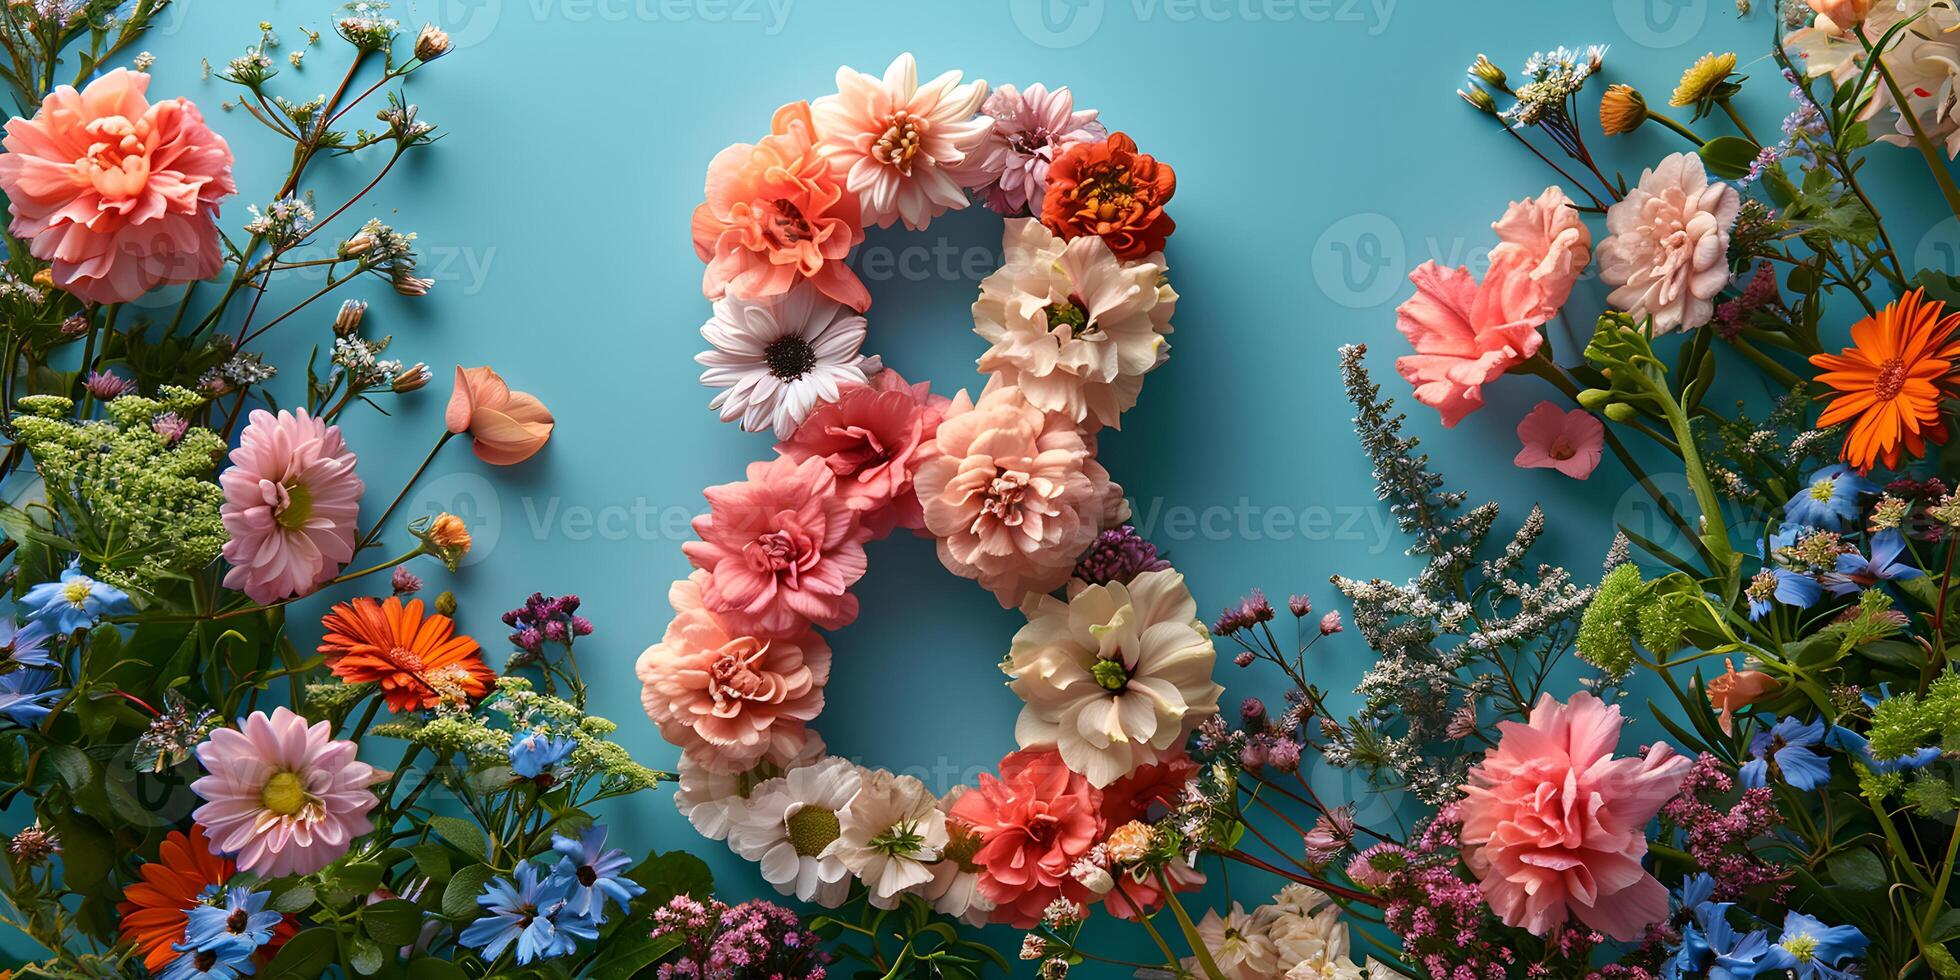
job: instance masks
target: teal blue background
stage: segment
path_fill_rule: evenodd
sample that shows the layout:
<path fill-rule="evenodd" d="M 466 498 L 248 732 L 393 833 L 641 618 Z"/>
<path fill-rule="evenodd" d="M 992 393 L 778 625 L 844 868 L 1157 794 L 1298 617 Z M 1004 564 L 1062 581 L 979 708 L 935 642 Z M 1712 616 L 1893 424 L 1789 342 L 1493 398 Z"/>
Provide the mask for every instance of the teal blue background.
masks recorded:
<path fill-rule="evenodd" d="M 709 158 L 726 144 L 757 138 L 780 103 L 830 92 L 839 63 L 878 73 L 898 51 L 913 50 L 927 76 L 954 67 L 991 82 L 1063 84 L 1179 173 L 1169 274 L 1181 294 L 1171 356 L 1101 456 L 1135 502 L 1138 520 L 1185 574 L 1207 615 L 1254 585 L 1342 610 L 1328 575 L 1402 577 L 1412 570 L 1353 439 L 1333 357 L 1339 344 L 1365 341 L 1383 389 L 1403 402 L 1437 465 L 1476 498 L 1503 501 L 1507 532 L 1534 502 L 1550 511 L 1553 533 L 1541 554 L 1591 581 L 1616 519 L 1655 524 L 1610 457 L 1588 483 L 1512 467 L 1518 418 L 1552 391 L 1536 379 L 1510 378 L 1488 388 L 1489 406 L 1447 434 L 1392 373 L 1394 306 L 1410 292 L 1403 273 L 1426 258 L 1479 268 L 1505 201 L 1538 193 L 1552 175 L 1452 94 L 1479 50 L 1512 72 L 1535 47 L 1611 43 L 1603 83 L 1632 82 L 1660 105 L 1686 62 L 1708 49 L 1741 51 L 1756 131 L 1772 132 L 1788 105 L 1767 50 L 1770 12 L 1739 20 L 1728 0 L 1272 0 L 1052 0 L 941 4 L 902 0 L 756 0 L 454 0 L 394 8 L 408 30 L 430 18 L 450 27 L 458 50 L 412 78 L 407 93 L 446 137 L 409 160 L 322 240 L 344 236 L 370 215 L 419 234 L 431 296 L 400 299 L 376 281 L 343 292 L 372 302 L 368 334 L 394 334 L 394 355 L 434 365 L 438 380 L 389 419 L 355 410 L 346 424 L 374 517 L 440 432 L 451 366 L 489 364 L 549 404 L 559 423 L 548 449 L 526 465 L 493 471 L 453 444 L 404 514 L 450 509 L 471 518 L 480 544 L 460 575 L 421 566 L 431 590 L 454 589 L 464 629 L 501 651 L 500 613 L 532 591 L 580 593 L 598 632 L 580 646 L 596 712 L 620 722 L 619 739 L 649 766 L 671 768 L 675 755 L 641 713 L 632 662 L 665 626 L 667 584 L 687 571 L 680 547 L 704 486 L 736 479 L 770 442 L 715 420 L 692 361 L 708 311 L 687 229 Z M 837 659 L 820 728 L 837 754 L 920 776 L 940 791 L 991 766 L 1011 748 L 1016 701 L 995 667 L 1020 617 L 938 566 L 928 541 L 901 537 L 873 544 L 859 622 L 831 636 Z M 329 37 L 294 72 L 282 59 L 330 16 L 325 3 L 181 0 L 145 45 L 157 58 L 152 96 L 188 95 L 233 143 L 243 193 L 223 213 L 234 230 L 284 173 L 285 146 L 242 112 L 218 109 L 237 89 L 201 76 L 200 58 L 220 66 L 255 38 L 261 16 L 283 37 L 276 90 L 301 100 L 336 84 L 347 48 Z M 980 385 L 967 305 L 999 246 L 1000 218 L 978 208 L 939 219 L 924 233 L 874 232 L 865 249 L 924 271 L 914 278 L 860 263 L 873 295 L 871 352 L 940 392 Z M 637 850 L 686 848 L 707 859 L 731 899 L 768 892 L 749 864 L 693 834 L 662 788 L 613 807 L 614 842 Z M 294 400 L 306 350 L 328 343 L 333 302 L 280 325 L 261 346 L 287 373 L 274 387 Z M 1951 267 L 1960 227 L 1901 207 L 1887 214 L 1896 239 L 1924 265 Z M 1588 112 L 1586 128 L 1609 170 L 1637 171 L 1683 144 L 1657 127 L 1612 142 L 1600 138 Z M 1345 692 L 1371 658 L 1351 631 L 1323 646 L 1312 667 L 1323 686 Z M 330 160 L 309 184 L 324 215 L 365 182 L 378 159 Z M 1879 150 L 1881 199 L 1932 200 L 1907 153 Z M 1588 280 L 1570 305 L 1580 322 L 1553 324 L 1555 350 L 1571 359 L 1605 290 Z M 1246 694 L 1278 694 L 1273 675 L 1239 673 L 1224 657 L 1228 712 Z M 1235 874 L 1231 898 L 1256 905 L 1271 884 Z M 1141 951 L 1143 937 L 1126 927 L 1106 932 L 1109 949 Z M 1338 772 L 1314 777 L 1335 795 L 1362 793 Z M 316 624 L 326 596 L 296 606 L 293 622 Z M 277 295 L 299 297 L 318 285 L 299 281 Z"/>

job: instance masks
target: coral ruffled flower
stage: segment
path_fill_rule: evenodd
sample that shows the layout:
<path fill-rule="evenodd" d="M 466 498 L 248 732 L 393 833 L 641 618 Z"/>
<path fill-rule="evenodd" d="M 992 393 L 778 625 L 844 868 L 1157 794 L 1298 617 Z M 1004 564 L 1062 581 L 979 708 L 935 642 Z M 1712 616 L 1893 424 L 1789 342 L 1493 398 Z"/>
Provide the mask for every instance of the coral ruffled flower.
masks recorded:
<path fill-rule="evenodd" d="M 457 366 L 454 390 L 444 413 L 448 431 L 455 434 L 470 433 L 476 456 L 493 465 L 515 465 L 535 455 L 548 441 L 555 425 L 552 415 L 539 399 L 529 393 L 511 390 L 496 370 L 486 366 L 467 369 Z"/>
<path fill-rule="evenodd" d="M 1104 831 L 1099 813 L 1103 795 L 1078 774 L 1071 771 L 1053 749 L 1015 751 L 1001 761 L 999 778 L 982 773 L 977 788 L 960 796 L 948 816 L 970 828 L 984 841 L 971 859 L 982 871 L 977 886 L 981 895 L 996 905 L 993 919 L 1024 929 L 1034 927 L 1050 903 L 1067 891 L 1080 900 L 1081 888 L 1070 875 L 1070 868 L 1099 841 Z"/>
<path fill-rule="evenodd" d="M 1647 847 L 1645 827 L 1667 800 L 1676 795 L 1690 764 L 1665 744 L 1654 745 L 1640 758 L 1614 758 L 1623 721 L 1620 710 L 1583 691 L 1563 705 L 1545 695 L 1532 710 L 1528 723 L 1501 722 L 1499 743 L 1470 773 L 1462 804 L 1464 856 L 1492 909 L 1506 924 L 1542 937 L 1572 918 L 1619 941 L 1633 941 L 1669 914 L 1668 890 L 1641 866 Z"/>
<path fill-rule="evenodd" d="M 710 575 L 702 590 L 706 607 L 716 613 L 734 632 L 762 636 L 787 636 L 801 632 L 808 623 L 826 629 L 840 628 L 856 618 L 859 602 L 848 591 L 868 567 L 863 548 L 866 533 L 837 489 L 837 478 L 824 458 L 777 459 L 749 464 L 745 481 L 711 487 L 704 491 L 712 510 L 692 523 L 701 540 L 682 545 L 690 562 Z"/>
<path fill-rule="evenodd" d="M 928 383 L 908 384 L 895 370 L 887 369 L 874 375 L 869 384 L 845 387 L 835 401 L 818 405 L 788 440 L 777 443 L 776 452 L 797 462 L 820 457 L 836 476 L 838 493 L 872 537 L 882 537 L 896 527 L 923 529 L 923 512 L 913 488 L 914 473 L 927 457 L 926 451 L 951 400 L 930 394 Z"/>
<path fill-rule="evenodd" d="M 692 235 L 696 253 L 706 264 L 702 293 L 712 301 L 729 295 L 752 300 L 783 294 L 800 280 L 807 280 L 827 297 L 860 312 L 870 306 L 870 294 L 845 261 L 850 249 L 863 239 L 858 202 L 817 149 L 817 131 L 808 102 L 785 104 L 772 118 L 771 133 L 756 144 L 734 144 L 717 154 L 707 170 L 705 202 L 693 211 Z"/>
<path fill-rule="evenodd" d="M 1016 633 L 1002 669 L 1012 678 L 1009 685 L 1025 703 L 1015 726 L 1021 746 L 1056 745 L 1064 762 L 1100 790 L 1144 766 L 1182 755 L 1184 739 L 1206 718 L 1216 714 L 1223 689 L 1211 680 L 1216 654 L 1209 635 L 1197 619 L 1195 603 L 1180 572 L 1165 570 L 1142 573 L 1129 582 L 1086 587 L 1065 603 L 1051 595 L 1032 596 L 1024 608 L 1029 624 Z"/>
<path fill-rule="evenodd" d="M 708 573 L 698 570 L 671 585 L 669 599 L 675 613 L 661 642 L 642 652 L 635 671 L 642 684 L 642 705 L 668 742 L 679 746 L 711 773 L 745 773 L 766 757 L 792 756 L 803 742 L 807 723 L 819 715 L 832 658 L 830 647 L 809 628 L 777 637 L 755 637 L 733 632 L 703 604 Z"/>
<path fill-rule="evenodd" d="M 960 83 L 961 72 L 949 71 L 921 86 L 914 56 L 903 52 L 889 65 L 882 78 L 845 67 L 837 69 L 837 93 L 819 98 L 812 106 L 821 152 L 861 205 L 864 224 L 884 227 L 902 219 L 906 227 L 918 231 L 939 213 L 967 206 L 963 185 L 974 181 L 969 169 L 992 120 L 975 114 L 987 97 L 987 82 Z"/>
<path fill-rule="evenodd" d="M 254 712 L 235 727 L 217 729 L 195 752 L 206 773 L 190 786 L 206 802 L 192 813 L 194 820 L 209 832 L 211 852 L 235 855 L 238 868 L 268 878 L 319 871 L 347 852 L 354 840 L 373 830 L 369 813 L 379 802 L 368 788 L 375 780 L 375 769 L 356 758 L 356 743 L 332 738 L 333 723 L 324 720 L 309 726 L 306 719 L 282 706 L 271 713 Z"/>
<path fill-rule="evenodd" d="M 454 633 L 454 622 L 448 615 L 425 614 L 423 600 L 360 598 L 334 605 L 321 621 L 325 633 L 317 649 L 334 675 L 351 684 L 377 683 L 390 710 L 397 712 L 471 703 L 487 693 L 496 675 L 484 662 L 475 639 Z"/>
<path fill-rule="evenodd" d="M 1575 206 L 1559 186 L 1551 186 L 1537 198 L 1510 203 L 1503 217 L 1491 226 L 1501 241 L 1489 254 L 1493 262 L 1505 254 L 1515 254 L 1525 258 L 1528 275 L 1544 289 L 1543 301 L 1549 319 L 1568 299 L 1574 283 L 1590 261 L 1592 239 Z"/>
<path fill-rule="evenodd" d="M 1517 431 L 1523 447 L 1514 459 L 1514 464 L 1522 468 L 1552 468 L 1573 479 L 1585 480 L 1597 466 L 1602 456 L 1604 426 L 1598 419 L 1582 409 L 1562 410 L 1552 402 L 1542 401 L 1518 424 Z"/>
<path fill-rule="evenodd" d="M 222 199 L 236 192 L 229 144 L 209 128 L 195 105 L 181 97 L 152 103 L 146 98 L 150 75 L 119 68 L 100 76 L 79 92 L 67 85 L 54 88 L 31 119 L 11 119 L 6 125 L 5 154 L 0 154 L 0 186 L 9 201 L 12 234 L 29 240 L 33 256 L 51 262 L 54 284 L 91 303 L 128 302 L 161 285 L 197 281 L 217 275 L 225 261 L 215 222 Z"/>
<path fill-rule="evenodd" d="M 1638 185 L 1607 211 L 1608 238 L 1598 246 L 1601 280 L 1615 287 L 1607 302 L 1638 319 L 1651 316 L 1656 335 L 1704 325 L 1714 316 L 1714 298 L 1731 280 L 1728 258 L 1729 234 L 1741 207 L 1737 190 L 1727 182 L 1710 183 L 1699 155 L 1675 152 L 1644 172 Z"/>
<path fill-rule="evenodd" d="M 1410 342 L 1417 353 L 1396 359 L 1396 371 L 1415 388 L 1415 400 L 1439 410 L 1444 427 L 1452 427 L 1483 404 L 1482 386 L 1535 355 L 1544 340 L 1537 330 L 1554 312 L 1545 301 L 1545 287 L 1530 276 L 1534 263 L 1517 251 L 1495 256 L 1483 282 L 1478 283 L 1467 268 L 1448 269 L 1428 260 L 1409 274 L 1417 293 L 1398 307 L 1396 327 Z"/>
<path fill-rule="evenodd" d="M 992 345 L 979 359 L 978 368 L 1021 390 L 1031 404 L 1094 429 L 1101 426 L 1120 427 L 1120 414 L 1135 405 L 1145 376 L 1169 358 L 1167 340 L 1178 296 L 1164 279 L 1165 265 L 1161 253 L 1145 261 L 1126 263 L 1118 259 L 1101 237 L 1081 237 L 1065 242 L 1034 219 L 1008 220 L 1004 233 L 1005 267 L 984 279 L 972 310 L 976 332 Z"/>
<path fill-rule="evenodd" d="M 973 156 L 979 161 L 974 166 L 986 179 L 974 187 L 989 208 L 1008 216 L 1025 215 L 1045 199 L 1048 171 L 1054 159 L 1075 145 L 1105 139 L 1108 130 L 1097 120 L 1097 110 L 1075 110 L 1072 92 L 1065 86 L 1052 90 L 1037 82 L 1021 90 L 1010 84 L 1002 84 L 985 102 L 981 111 L 992 120 Z"/>
<path fill-rule="evenodd" d="M 1061 155 L 1050 168 L 1041 216 L 1044 225 L 1066 240 L 1087 235 L 1101 236 L 1120 259 L 1139 260 L 1162 250 L 1176 223 L 1163 211 L 1176 189 L 1174 169 L 1137 150 L 1137 144 L 1127 135 L 1118 131 L 1103 141 L 1078 144 Z"/>
<path fill-rule="evenodd" d="M 118 907 L 118 927 L 124 942 L 133 942 L 148 971 L 158 975 L 178 954 L 172 944 L 184 942 L 189 911 L 220 891 L 236 870 L 233 860 L 213 853 L 203 827 L 193 825 L 189 834 L 171 830 L 162 842 L 157 860 L 143 864 L 137 872 L 142 881 L 128 886 Z"/>
<path fill-rule="evenodd" d="M 931 451 L 936 455 L 919 468 L 914 480 L 928 531 L 936 537 L 940 561 L 956 574 L 979 581 L 1006 608 L 1017 607 L 1027 594 L 1053 591 L 1068 582 L 1076 560 L 1103 528 L 1123 518 L 1122 488 L 1111 482 L 1082 432 L 1065 417 L 1032 406 L 1017 388 L 1008 386 L 989 389 L 976 404 L 963 391 L 953 402 L 939 428 Z"/>
<path fill-rule="evenodd" d="M 1942 401 L 1952 393 L 1951 377 L 1960 351 L 1952 336 L 1960 324 L 1960 311 L 1949 313 L 1942 302 L 1927 299 L 1916 289 L 1852 326 L 1852 346 L 1835 355 L 1824 353 L 1811 356 L 1811 363 L 1822 370 L 1815 380 L 1834 389 L 1818 423 L 1820 427 L 1851 423 L 1841 454 L 1844 461 L 1866 473 L 1882 461 L 1888 469 L 1897 469 L 1904 457 L 1923 457 L 1927 443 L 1944 444 L 1948 435 L 1942 412 Z"/>
<path fill-rule="evenodd" d="M 1718 722 L 1724 734 L 1732 734 L 1735 712 L 1753 704 L 1779 689 L 1780 685 L 1776 679 L 1765 672 L 1754 670 L 1737 671 L 1731 662 L 1726 672 L 1711 679 L 1706 684 L 1706 693 L 1711 705 L 1718 713 Z"/>
<path fill-rule="evenodd" d="M 261 604 L 310 593 L 332 578 L 354 554 L 363 481 L 355 474 L 356 456 L 347 447 L 338 426 L 331 426 L 299 409 L 295 412 L 255 410 L 218 482 L 226 495 L 220 513 L 229 538 L 221 552 L 232 567 L 222 582 Z"/>

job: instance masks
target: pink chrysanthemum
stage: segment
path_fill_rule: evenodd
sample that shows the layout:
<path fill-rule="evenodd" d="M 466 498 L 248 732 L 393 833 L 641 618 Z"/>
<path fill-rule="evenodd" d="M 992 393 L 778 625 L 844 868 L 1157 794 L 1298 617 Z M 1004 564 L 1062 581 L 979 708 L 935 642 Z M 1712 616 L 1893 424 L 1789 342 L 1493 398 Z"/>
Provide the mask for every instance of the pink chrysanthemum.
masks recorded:
<path fill-rule="evenodd" d="M 145 96 L 151 76 L 119 68 L 96 79 L 80 92 L 66 85 L 53 89 L 32 118 L 9 120 L 0 161 L 0 188 L 9 200 L 12 234 L 29 240 L 32 255 L 51 262 L 55 285 L 95 304 L 127 302 L 162 284 L 198 281 L 216 275 L 225 261 L 215 224 L 220 200 L 236 192 L 229 145 L 208 127 L 195 105 L 181 97 L 152 103 Z"/>
<path fill-rule="evenodd" d="M 815 456 L 800 462 L 782 457 L 749 465 L 744 481 L 707 488 L 711 512 L 696 518 L 692 526 L 702 540 L 684 543 L 683 550 L 693 566 L 709 572 L 702 589 L 705 606 L 725 622 L 731 633 L 777 637 L 800 633 L 810 624 L 825 629 L 839 629 L 856 618 L 859 600 L 848 591 L 868 567 L 863 547 L 866 534 L 838 488 L 838 479 L 824 459 Z"/>
<path fill-rule="evenodd" d="M 1012 84 L 1003 84 L 983 103 L 982 112 L 992 121 L 975 153 L 972 167 L 985 182 L 975 186 L 979 195 L 989 208 L 1009 217 L 1027 215 L 1045 199 L 1047 171 L 1053 160 L 1074 145 L 1106 139 L 1107 130 L 1097 119 L 1097 110 L 1075 110 L 1072 92 L 1065 86 L 1052 90 L 1037 82 L 1020 91 Z"/>
<path fill-rule="evenodd" d="M 347 852 L 352 842 L 373 829 L 368 813 L 378 802 L 370 789 L 376 770 L 357 759 L 355 742 L 333 739 L 330 721 L 314 723 L 282 706 L 269 715 L 256 711 L 234 728 L 219 728 L 195 750 L 207 774 L 192 783 L 193 791 L 207 802 L 194 811 L 193 819 L 208 832 L 213 853 L 235 855 L 239 869 L 267 878 L 316 872 Z"/>
<path fill-rule="evenodd" d="M 255 411 L 219 481 L 227 498 L 220 512 L 229 537 L 222 555 L 233 566 L 224 580 L 225 587 L 243 590 L 254 602 L 265 603 L 311 592 L 332 577 L 353 556 L 363 481 L 355 474 L 356 456 L 348 450 L 338 428 L 311 417 L 302 409 L 295 412 Z"/>

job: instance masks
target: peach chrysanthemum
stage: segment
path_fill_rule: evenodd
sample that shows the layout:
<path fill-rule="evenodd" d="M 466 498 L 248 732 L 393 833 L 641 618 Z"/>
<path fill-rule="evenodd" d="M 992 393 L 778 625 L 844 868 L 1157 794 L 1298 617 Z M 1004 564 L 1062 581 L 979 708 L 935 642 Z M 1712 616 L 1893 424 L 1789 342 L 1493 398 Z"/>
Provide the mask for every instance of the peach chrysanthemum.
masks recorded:
<path fill-rule="evenodd" d="M 1729 233 L 1741 208 L 1737 189 L 1725 182 L 1710 183 L 1699 155 L 1675 152 L 1644 173 L 1638 185 L 1607 210 L 1608 236 L 1598 247 L 1601 279 L 1614 288 L 1607 302 L 1637 318 L 1652 317 L 1655 334 L 1703 326 L 1714 316 L 1714 298 L 1731 280 L 1728 258 Z"/>
<path fill-rule="evenodd" d="M 812 107 L 824 156 L 859 201 L 865 224 L 885 227 L 898 220 L 913 230 L 924 228 L 934 215 L 968 206 L 963 184 L 973 182 L 968 156 L 978 151 L 992 120 L 976 114 L 989 93 L 986 81 L 960 84 L 961 72 L 949 71 L 921 86 L 912 54 L 902 53 L 888 66 L 882 78 L 843 66 L 837 71 L 837 93 L 818 98 Z"/>

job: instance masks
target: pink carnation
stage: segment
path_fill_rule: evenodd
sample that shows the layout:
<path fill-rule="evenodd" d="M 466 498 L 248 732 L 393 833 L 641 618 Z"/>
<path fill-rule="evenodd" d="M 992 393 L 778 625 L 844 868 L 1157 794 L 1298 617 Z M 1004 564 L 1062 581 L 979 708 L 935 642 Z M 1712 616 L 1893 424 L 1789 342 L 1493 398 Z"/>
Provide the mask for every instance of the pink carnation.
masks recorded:
<path fill-rule="evenodd" d="M 734 631 L 761 636 L 783 636 L 798 633 L 810 623 L 825 629 L 838 629 L 855 619 L 859 602 L 847 591 L 866 571 L 863 529 L 838 489 L 835 475 L 822 457 L 799 461 L 782 457 L 748 465 L 746 481 L 711 487 L 704 491 L 712 510 L 692 523 L 701 540 L 682 545 L 690 562 L 710 575 L 702 590 L 705 604 Z"/>
<path fill-rule="evenodd" d="M 1542 401 L 1518 425 L 1517 432 L 1523 446 L 1513 461 L 1520 468 L 1553 468 L 1572 479 L 1585 480 L 1597 466 L 1602 456 L 1604 426 L 1598 419 L 1582 409 L 1564 411 L 1552 402 Z"/>
<path fill-rule="evenodd" d="M 226 495 L 220 514 L 229 536 L 221 554 L 232 565 L 223 582 L 261 604 L 311 592 L 332 578 L 354 554 L 360 501 L 365 486 L 355 472 L 356 456 L 348 449 L 337 426 L 330 426 L 300 409 L 295 412 L 255 410 L 218 482 Z"/>
<path fill-rule="evenodd" d="M 1615 287 L 1607 302 L 1637 318 L 1651 317 L 1655 334 L 1699 327 L 1714 318 L 1714 299 L 1731 281 L 1728 253 L 1730 231 L 1740 212 L 1740 196 L 1732 184 L 1709 181 L 1701 158 L 1695 153 L 1673 153 L 1642 174 L 1640 183 L 1607 210 L 1608 236 L 1599 247 L 1601 280 Z"/>
<path fill-rule="evenodd" d="M 205 773 L 190 788 L 206 802 L 191 815 L 207 832 L 213 853 L 236 856 L 238 869 L 269 878 L 319 871 L 348 851 L 353 841 L 373 830 L 369 812 L 379 801 L 368 788 L 375 780 L 375 769 L 357 759 L 355 742 L 333 739 L 331 721 L 314 723 L 282 706 L 268 714 L 254 711 L 234 728 L 219 728 L 195 750 Z"/>
<path fill-rule="evenodd" d="M 66 85 L 54 88 L 31 119 L 16 118 L 6 123 L 5 154 L 0 156 L 0 186 L 10 203 L 12 234 L 31 240 L 32 255 L 51 262 L 56 285 L 95 304 L 128 302 L 161 285 L 211 278 L 225 263 L 215 223 L 221 200 L 237 191 L 231 173 L 233 157 L 225 140 L 209 129 L 195 105 L 181 97 L 151 104 L 146 97 L 149 75 L 118 68 L 99 77 L 80 92 Z"/>
<path fill-rule="evenodd" d="M 809 628 L 777 638 L 758 638 L 732 632 L 702 602 L 707 573 L 699 570 L 670 586 L 669 599 L 676 613 L 661 642 L 648 648 L 639 659 L 635 671 L 643 684 L 642 704 L 665 738 L 712 772 L 746 773 L 768 754 L 792 755 L 805 738 L 806 724 L 820 713 L 831 663 L 831 649 Z"/>
<path fill-rule="evenodd" d="M 1104 830 L 1099 813 L 1103 796 L 1080 775 L 1070 771 L 1052 747 L 1013 752 L 1001 761 L 999 779 L 981 773 L 977 789 L 961 794 L 948 816 L 970 826 L 983 842 L 971 860 L 982 869 L 977 890 L 997 905 L 992 918 L 1024 929 L 1034 927 L 1049 904 L 1065 894 L 1078 901 L 1090 896 L 1072 877 L 1069 870 L 1101 839 Z"/>
<path fill-rule="evenodd" d="M 1503 255 L 1514 254 L 1525 259 L 1528 275 L 1544 289 L 1543 303 L 1548 320 L 1566 302 L 1575 281 L 1588 264 L 1591 254 L 1591 235 L 1573 203 L 1558 186 L 1551 186 L 1537 198 L 1510 203 L 1503 217 L 1492 225 L 1501 242 L 1489 253 L 1493 264 Z"/>
<path fill-rule="evenodd" d="M 1530 259 L 1517 252 L 1493 253 L 1492 266 L 1481 284 L 1465 268 L 1447 269 L 1429 260 L 1409 274 L 1417 292 L 1397 309 L 1397 329 L 1407 337 L 1417 353 L 1396 359 L 1396 370 L 1415 387 L 1416 400 L 1439 410 L 1444 427 L 1452 427 L 1483 404 L 1481 387 L 1536 354 L 1543 340 L 1537 330 L 1554 312 L 1546 305 L 1546 288 L 1532 278 Z"/>
<path fill-rule="evenodd" d="M 1068 418 L 1033 407 L 1013 385 L 988 389 L 976 404 L 963 391 L 949 408 L 931 449 L 937 455 L 919 468 L 914 481 L 928 531 L 938 539 L 938 553 L 945 567 L 992 590 L 1003 607 L 1014 608 L 1029 594 L 1054 591 L 1068 581 L 1075 562 L 1104 527 L 1122 519 L 1121 489 L 1095 459 L 1092 444 Z"/>
<path fill-rule="evenodd" d="M 1507 924 L 1544 937 L 1571 918 L 1623 942 L 1637 939 L 1669 913 L 1667 890 L 1640 863 L 1648 848 L 1644 827 L 1681 786 L 1690 762 L 1662 743 L 1638 758 L 1614 758 L 1623 720 L 1619 709 L 1581 691 L 1564 705 L 1544 695 L 1531 712 L 1529 723 L 1500 722 L 1501 741 L 1469 775 L 1462 804 L 1464 857 L 1491 908 Z"/>
<path fill-rule="evenodd" d="M 932 396 L 927 383 L 909 384 L 895 371 L 887 369 L 874 376 L 870 384 L 845 387 L 836 401 L 819 404 L 788 440 L 776 444 L 781 455 L 800 462 L 820 457 L 837 477 L 839 494 L 873 537 L 883 537 L 895 527 L 918 529 L 924 526 L 923 512 L 913 489 L 914 473 L 927 457 L 927 450 L 950 402 L 943 396 Z"/>

